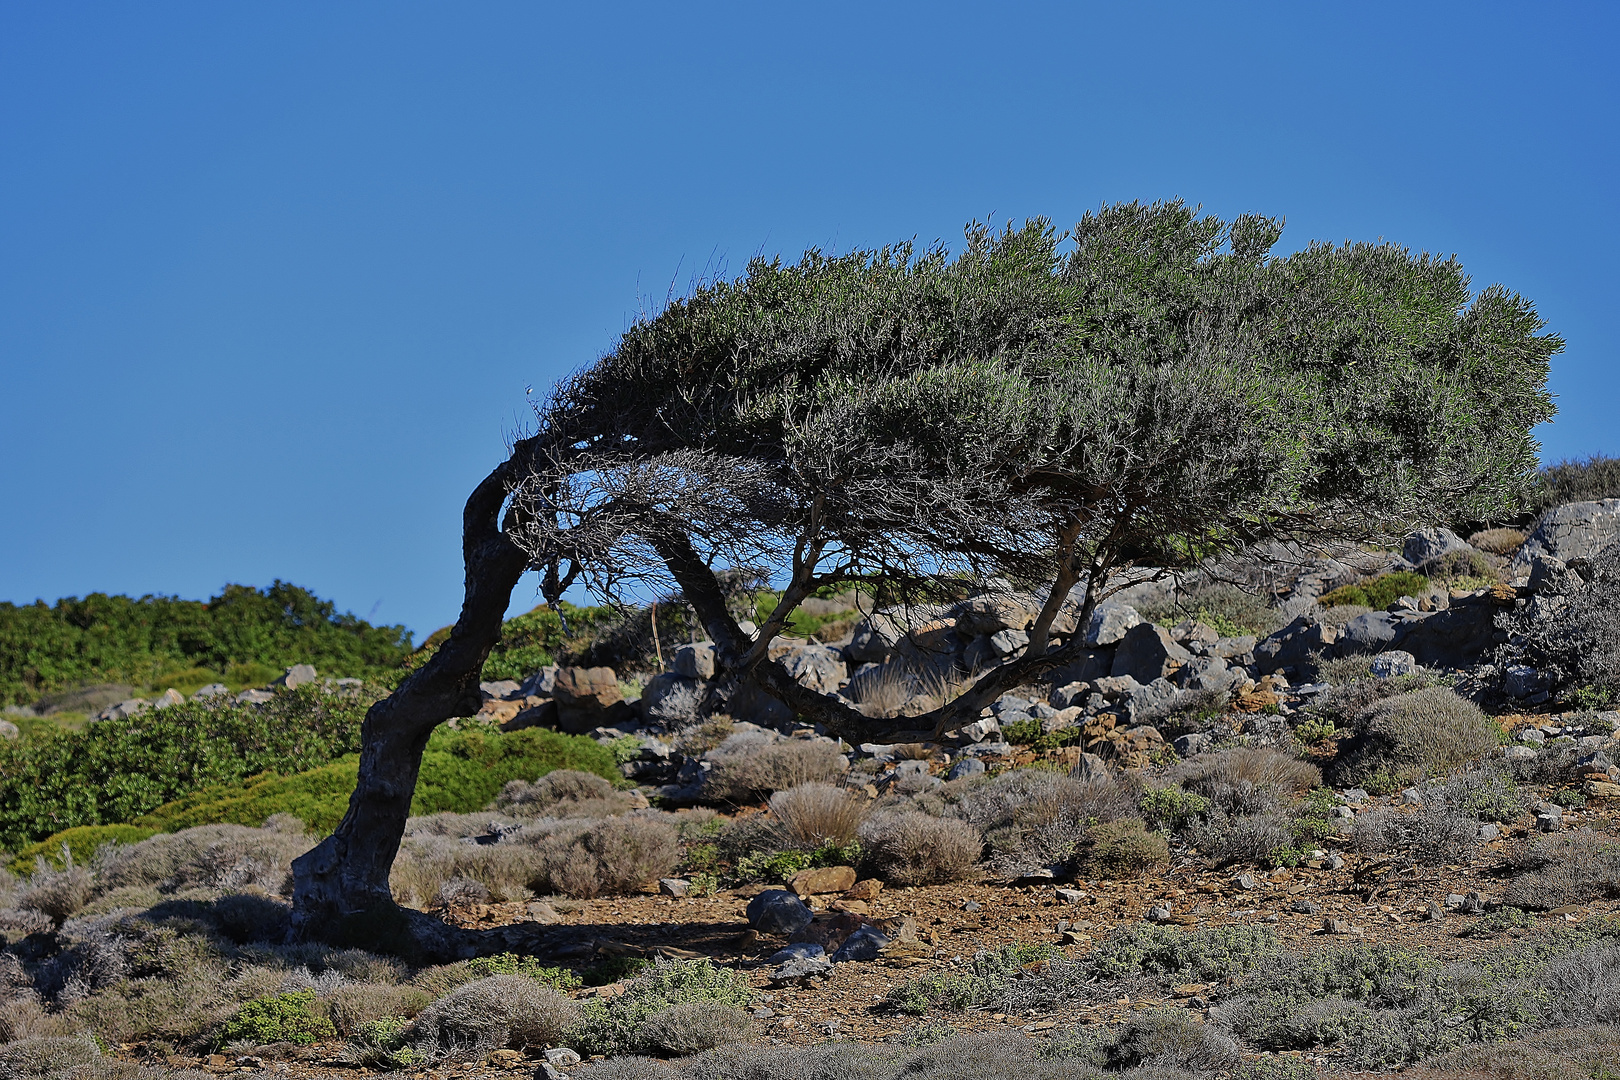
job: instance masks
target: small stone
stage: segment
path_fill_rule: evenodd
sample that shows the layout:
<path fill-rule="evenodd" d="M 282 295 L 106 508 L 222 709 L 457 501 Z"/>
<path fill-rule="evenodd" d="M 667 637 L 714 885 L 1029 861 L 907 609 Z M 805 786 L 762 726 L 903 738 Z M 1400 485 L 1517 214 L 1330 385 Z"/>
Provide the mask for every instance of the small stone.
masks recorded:
<path fill-rule="evenodd" d="M 975 901 L 970 900 L 965 902 L 961 906 L 961 910 L 971 913 L 975 913 L 982 910 L 982 905 Z"/>
<path fill-rule="evenodd" d="M 955 781 L 981 775 L 986 772 L 986 766 L 980 759 L 972 757 L 964 757 L 953 764 L 947 774 L 947 781 Z"/>
<path fill-rule="evenodd" d="M 529 902 L 526 908 L 526 913 L 530 921 L 548 925 L 557 923 L 561 921 L 561 916 L 550 903 L 542 901 Z"/>
<path fill-rule="evenodd" d="M 1332 815 L 1335 819 L 1342 821 L 1350 821 L 1354 819 L 1355 815 L 1354 811 L 1348 806 L 1341 805 L 1333 808 Z"/>
<path fill-rule="evenodd" d="M 883 883 L 880 879 L 870 878 L 858 881 L 844 893 L 844 899 L 859 901 L 872 901 L 877 899 L 883 888 Z"/>
<path fill-rule="evenodd" d="M 546 1061 L 557 1066 L 564 1067 L 579 1064 L 582 1057 L 572 1049 L 564 1047 L 558 1047 L 544 1051 L 543 1055 Z"/>
<path fill-rule="evenodd" d="M 557 1067 L 548 1061 L 542 1061 L 533 1074 L 533 1080 L 567 1080 L 566 1074 L 562 1073 Z"/>
<path fill-rule="evenodd" d="M 856 885 L 857 875 L 853 868 L 845 866 L 807 868 L 794 874 L 788 880 L 789 887 L 801 898 L 815 895 L 842 894 Z"/>
<path fill-rule="evenodd" d="M 1190 733 L 1176 738 L 1171 744 L 1178 755 L 1184 758 L 1195 756 L 1209 749 L 1214 744 L 1214 737 L 1204 733 Z"/>
<path fill-rule="evenodd" d="M 1357 804 L 1367 802 L 1370 798 L 1369 793 L 1363 789 L 1357 788 L 1347 789 L 1343 794 L 1345 802 Z"/>
<path fill-rule="evenodd" d="M 752 1010 L 751 1015 L 756 1019 L 769 1019 L 776 1015 L 775 1011 L 765 1006 L 759 1006 Z"/>
<path fill-rule="evenodd" d="M 1169 921 L 1172 917 L 1173 913 L 1171 909 L 1165 905 L 1157 905 L 1150 908 L 1147 912 L 1145 917 L 1148 922 L 1157 923 L 1161 923 Z"/>
<path fill-rule="evenodd" d="M 1336 870 L 1341 869 L 1346 865 L 1343 859 L 1338 853 L 1333 853 L 1328 855 L 1323 864 L 1329 869 Z"/>
<path fill-rule="evenodd" d="M 1355 928 L 1346 920 L 1330 917 L 1323 920 L 1322 930 L 1326 933 L 1332 935 L 1347 935 L 1355 933 Z"/>
<path fill-rule="evenodd" d="M 1561 826 L 1562 820 L 1562 812 L 1560 808 L 1555 811 L 1547 810 L 1538 812 L 1535 817 L 1536 826 L 1541 832 L 1556 832 Z"/>
<path fill-rule="evenodd" d="M 1496 840 L 1500 835 L 1500 829 L 1496 824 L 1490 823 L 1482 823 L 1479 828 L 1477 835 L 1477 839 L 1482 842 L 1488 842 Z"/>
<path fill-rule="evenodd" d="M 691 886 L 691 882 L 685 879 L 673 878 L 661 878 L 658 883 L 660 893 L 666 896 L 681 898 L 687 896 Z"/>
<path fill-rule="evenodd" d="M 1259 882 L 1250 874 L 1244 873 L 1236 876 L 1233 881 L 1238 887 L 1246 891 L 1251 891 L 1259 887 Z"/>
<path fill-rule="evenodd" d="M 1456 908 L 1464 914 L 1483 914 L 1487 909 L 1487 902 L 1485 897 L 1477 891 L 1469 891 Z"/>
<path fill-rule="evenodd" d="M 1424 804 L 1424 800 L 1423 793 L 1418 789 L 1414 787 L 1402 790 L 1402 802 L 1408 805 L 1420 806 Z"/>
<path fill-rule="evenodd" d="M 486 1060 L 490 1066 L 506 1070 L 517 1068 L 524 1063 L 524 1057 L 522 1053 L 516 1050 L 502 1048 L 491 1052 Z"/>
<path fill-rule="evenodd" d="M 1085 898 L 1086 894 L 1082 891 L 1068 888 L 1059 888 L 1055 890 L 1055 894 L 1058 900 L 1069 903 L 1075 903 Z"/>
<path fill-rule="evenodd" d="M 1317 914 L 1320 910 L 1317 905 L 1308 900 L 1297 900 L 1290 904 L 1289 910 L 1297 914 L 1312 915 Z"/>
<path fill-rule="evenodd" d="M 795 960 L 819 958 L 825 956 L 825 948 L 820 944 L 808 942 L 790 944 L 769 957 L 767 962 L 774 965 L 780 965 Z"/>
<path fill-rule="evenodd" d="M 1374 657 L 1370 666 L 1370 673 L 1374 678 L 1385 679 L 1411 674 L 1417 667 L 1416 658 L 1409 652 L 1398 650 L 1388 650 Z"/>
<path fill-rule="evenodd" d="M 1437 921 L 1442 920 L 1445 916 L 1445 909 L 1437 902 L 1431 901 L 1428 906 L 1425 912 L 1425 919 L 1429 921 Z"/>
<path fill-rule="evenodd" d="M 1620 798 L 1620 784 L 1592 779 L 1587 781 L 1582 790 L 1587 796 L 1595 798 Z"/>
<path fill-rule="evenodd" d="M 273 682 L 272 686 L 281 686 L 292 689 L 315 682 L 317 678 L 317 671 L 312 665 L 304 664 L 299 664 L 286 669 L 285 674 Z"/>
<path fill-rule="evenodd" d="M 1535 750 L 1528 746 L 1520 745 L 1504 747 L 1503 754 L 1508 761 L 1533 761 L 1537 755 Z"/>
<path fill-rule="evenodd" d="M 824 956 L 793 960 L 783 964 L 772 972 L 772 981 L 778 983 L 795 982 L 804 982 L 811 978 L 830 975 L 833 971 L 833 963 Z"/>

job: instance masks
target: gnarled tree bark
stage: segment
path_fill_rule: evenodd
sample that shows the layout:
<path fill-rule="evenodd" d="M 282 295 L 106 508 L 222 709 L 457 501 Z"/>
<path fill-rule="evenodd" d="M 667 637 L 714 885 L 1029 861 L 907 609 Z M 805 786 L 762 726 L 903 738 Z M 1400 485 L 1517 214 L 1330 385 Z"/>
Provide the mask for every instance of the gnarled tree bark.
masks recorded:
<path fill-rule="evenodd" d="M 517 443 L 511 456 L 482 481 L 467 500 L 463 515 L 464 603 L 450 636 L 424 665 L 405 679 L 396 692 L 371 706 L 364 720 L 358 782 L 343 820 L 329 837 L 293 862 L 294 890 L 290 938 L 363 946 L 425 959 L 446 959 L 472 951 L 467 941 L 437 919 L 395 905 L 388 880 L 408 816 L 425 747 L 433 730 L 448 718 L 475 715 L 482 704 L 478 685 L 483 664 L 499 638 L 503 618 L 514 588 L 530 561 L 503 530 L 503 507 L 535 440 Z"/>

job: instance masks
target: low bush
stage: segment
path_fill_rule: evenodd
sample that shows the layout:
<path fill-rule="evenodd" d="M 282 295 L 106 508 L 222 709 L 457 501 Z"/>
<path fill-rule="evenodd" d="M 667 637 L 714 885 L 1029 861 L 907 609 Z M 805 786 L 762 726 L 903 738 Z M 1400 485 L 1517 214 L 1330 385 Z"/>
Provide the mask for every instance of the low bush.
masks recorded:
<path fill-rule="evenodd" d="M 283 1042 L 306 1044 L 337 1035 L 334 1026 L 316 1005 L 316 993 L 307 990 L 285 993 L 250 1001 L 242 1005 L 221 1030 L 218 1041 L 221 1045 L 240 1040 L 260 1044 Z"/>
<path fill-rule="evenodd" d="M 1083 864 L 1087 872 L 1103 878 L 1120 878 L 1139 875 L 1151 868 L 1168 862 L 1169 854 L 1168 842 L 1162 834 L 1148 831 L 1142 819 L 1126 818 L 1100 824 L 1090 830 L 1087 836 Z"/>
<path fill-rule="evenodd" d="M 854 841 L 867 810 L 867 799 L 847 789 L 824 783 L 807 783 L 773 794 L 769 800 L 770 815 L 778 822 L 785 837 L 800 848 L 815 848 L 828 843 L 846 845 Z"/>
<path fill-rule="evenodd" d="M 1236 925 L 1188 931 L 1174 926 L 1157 926 L 1143 923 L 1117 929 L 1096 945 L 1088 959 L 1088 965 L 1099 978 L 1119 979 L 1140 975 L 1173 978 L 1180 982 L 1217 982 L 1246 972 L 1282 951 L 1276 935 L 1270 928 Z"/>
<path fill-rule="evenodd" d="M 1136 793 L 1112 779 L 1086 779 L 1042 769 L 1020 769 L 973 781 L 959 796 L 951 812 L 981 830 L 991 850 L 991 868 L 1010 876 L 1028 869 L 1076 860 L 1089 830 L 1097 824 L 1136 815 Z"/>
<path fill-rule="evenodd" d="M 530 816 L 549 812 L 557 816 L 570 816 L 574 807 L 581 804 L 612 800 L 616 792 L 614 785 L 603 776 L 570 768 L 558 768 L 533 781 L 519 779 L 508 781 L 494 803 L 499 810 L 519 816 Z"/>
<path fill-rule="evenodd" d="M 1415 781 L 1457 770 L 1493 751 L 1501 742 L 1501 730 L 1486 719 L 1478 707 L 1445 688 L 1433 687 L 1381 700 L 1365 709 L 1353 722 L 1353 736 L 1341 744 L 1328 772 L 1336 786 L 1344 787 L 1362 783 L 1381 771 L 1398 780 Z"/>
<path fill-rule="evenodd" d="M 1077 1039 L 1070 1044 L 1097 1065 L 1111 1072 L 1144 1065 L 1187 1070 L 1198 1074 L 1229 1068 L 1241 1061 L 1235 1042 L 1214 1026 L 1201 1023 L 1183 1009 L 1159 1008 L 1136 1014 L 1116 1029 L 1082 1029 L 1090 1035 L 1089 1046 Z"/>
<path fill-rule="evenodd" d="M 1473 533 L 1466 540 L 1470 546 L 1486 553 L 1501 556 L 1511 556 L 1521 547 L 1527 538 L 1525 533 L 1519 530 L 1510 528 L 1492 528 Z"/>
<path fill-rule="evenodd" d="M 675 1056 L 685 1056 L 713 1049 L 724 1044 L 748 1041 L 752 1034 L 752 1019 L 749 1013 L 735 1005 L 713 1000 L 698 1000 L 679 1003 L 650 1016 L 635 1029 L 630 1038 L 643 1051 Z"/>
<path fill-rule="evenodd" d="M 58 925 L 81 909 L 93 895 L 94 881 L 89 869 L 74 864 L 69 856 L 63 869 L 56 869 L 40 859 L 30 883 L 17 893 L 16 906 L 22 909 L 36 911 L 46 916 Z"/>
<path fill-rule="evenodd" d="M 104 849 L 96 864 L 100 888 L 107 890 L 150 885 L 168 893 L 194 887 L 234 890 L 252 886 L 277 894 L 286 887 L 291 861 L 313 845 L 295 819 L 277 819 L 264 829 L 236 825 L 209 825 L 154 836 L 128 847 Z"/>
<path fill-rule="evenodd" d="M 1611 1024 L 1576 1028 L 1560 1028 L 1535 1033 L 1520 1039 L 1469 1045 L 1431 1058 L 1402 1073 L 1409 1080 L 1595 1080 L 1609 1080 L 1618 1074 L 1614 1064 L 1620 1061 L 1620 1028 Z"/>
<path fill-rule="evenodd" d="M 1528 664 L 1550 680 L 1553 688 L 1567 698 L 1581 700 L 1589 706 L 1606 707 L 1620 700 L 1620 544 L 1612 545 L 1594 554 L 1562 577 L 1555 589 L 1544 591 L 1534 603 L 1507 616 L 1508 644 L 1498 651 L 1497 665 Z"/>
<path fill-rule="evenodd" d="M 94 1039 L 86 1036 L 67 1037 L 41 1037 L 25 1038 L 0 1047 L 0 1075 L 10 1080 L 63 1080 L 67 1078 L 91 1077 L 89 1070 L 101 1061 L 102 1055 Z"/>
<path fill-rule="evenodd" d="M 1535 839 L 1512 860 L 1516 868 L 1526 872 L 1515 878 L 1504 892 L 1504 903 L 1529 910 L 1545 910 L 1572 904 L 1584 904 L 1601 897 L 1620 896 L 1620 838 L 1584 831 Z"/>
<path fill-rule="evenodd" d="M 1214 810 L 1232 815 L 1262 812 L 1283 805 L 1296 795 L 1320 786 L 1323 774 L 1316 767 L 1276 749 L 1241 747 L 1198 758 L 1177 768 L 1172 774 L 1185 790 L 1206 798 Z"/>
<path fill-rule="evenodd" d="M 963 879 L 971 874 L 983 850 L 984 839 L 972 824 L 955 818 L 937 817 L 917 811 L 883 810 L 874 813 L 864 821 L 858 830 L 858 837 L 874 872 L 890 883 L 900 885 L 928 885 Z"/>
<path fill-rule="evenodd" d="M 535 884 L 539 892 L 555 892 L 581 899 L 604 894 L 626 894 L 655 879 L 671 874 L 682 858 L 675 827 L 655 818 L 629 816 L 607 819 L 574 836 L 556 838 L 540 847 L 541 866 Z"/>
<path fill-rule="evenodd" d="M 1011 944 L 994 951 L 978 950 L 961 970 L 930 973 L 903 983 L 891 991 L 884 1000 L 887 1006 L 912 1015 L 921 1015 L 933 1008 L 961 1011 L 1000 1003 L 1009 985 L 1028 976 L 1030 967 L 1051 962 L 1062 955 L 1053 946 Z"/>
<path fill-rule="evenodd" d="M 1352 838 L 1355 849 L 1369 855 L 1407 853 L 1420 865 L 1435 866 L 1461 862 L 1477 838 L 1478 828 L 1477 818 L 1461 815 L 1437 800 L 1407 812 L 1390 807 L 1382 807 L 1364 813 L 1355 820 Z"/>
<path fill-rule="evenodd" d="M 1507 824 L 1513 822 L 1525 811 L 1525 799 L 1511 777 L 1496 767 L 1489 766 L 1456 773 L 1446 779 L 1436 792 L 1436 796 L 1446 805 L 1458 813 L 1477 820 Z"/>
<path fill-rule="evenodd" d="M 1161 788 L 1144 791 L 1139 802 L 1139 808 L 1145 820 L 1151 825 L 1174 832 L 1184 832 L 1209 811 L 1209 800 L 1199 795 L 1188 792 L 1177 786 L 1171 785 Z"/>
<path fill-rule="evenodd" d="M 1280 628 L 1284 621 L 1278 611 L 1262 596 L 1226 583 L 1211 583 L 1183 592 L 1166 593 L 1163 599 L 1142 604 L 1138 611 L 1146 620 L 1167 625 L 1190 618 L 1210 626 L 1223 636 L 1253 635 L 1263 637 Z"/>
<path fill-rule="evenodd" d="M 627 983 L 623 993 L 608 999 L 590 999 L 584 1003 L 582 1019 L 568 1034 L 569 1044 L 583 1054 L 616 1055 L 657 1051 L 648 1040 L 659 1038 L 678 1039 L 671 1026 L 678 1016 L 647 1025 L 657 1017 L 676 1007 L 703 1005 L 704 1009 L 686 1009 L 686 1016 L 704 1015 L 705 1037 L 722 1038 L 725 1033 L 737 1031 L 738 1018 L 706 1006 L 738 1010 L 750 1005 L 754 994 L 744 974 L 714 966 L 706 960 L 660 960 Z"/>
<path fill-rule="evenodd" d="M 745 803 L 807 783 L 833 781 L 847 771 L 848 763 L 834 742 L 810 739 L 793 739 L 774 741 L 748 734 L 731 736 L 711 754 L 712 769 L 705 783 L 704 798 L 713 802 Z"/>
<path fill-rule="evenodd" d="M 1536 487 L 1532 495 L 1531 506 L 1537 513 L 1569 503 L 1620 497 L 1620 458 L 1595 453 L 1585 459 L 1566 459 L 1542 467 L 1538 474 Z"/>
<path fill-rule="evenodd" d="M 106 826 L 81 826 L 54 834 L 45 840 L 22 848 L 10 864 L 11 871 L 18 873 L 30 873 L 40 858 L 58 868 L 65 866 L 65 856 L 80 864 L 88 864 L 102 847 L 110 845 L 131 845 L 154 835 L 156 830 L 146 827 L 121 824 Z"/>
<path fill-rule="evenodd" d="M 1398 571 L 1377 576 L 1364 581 L 1339 587 L 1322 595 L 1317 602 L 1324 607 L 1352 604 L 1375 610 L 1386 609 L 1402 596 L 1418 596 L 1428 591 L 1431 584 L 1426 576 L 1408 571 Z"/>
<path fill-rule="evenodd" d="M 479 1060 L 498 1048 L 544 1047 L 554 1044 L 580 1021 L 580 1007 L 553 989 L 520 975 L 492 975 L 460 986 L 423 1009 L 404 1036 L 403 1041 L 425 1061 Z"/>
<path fill-rule="evenodd" d="M 1216 812 L 1190 830 L 1189 836 L 1199 851 L 1216 867 L 1239 863 L 1263 864 L 1281 861 L 1274 857 L 1293 847 L 1296 837 L 1294 816 L 1282 809 L 1273 809 L 1257 813 L 1234 815 Z"/>

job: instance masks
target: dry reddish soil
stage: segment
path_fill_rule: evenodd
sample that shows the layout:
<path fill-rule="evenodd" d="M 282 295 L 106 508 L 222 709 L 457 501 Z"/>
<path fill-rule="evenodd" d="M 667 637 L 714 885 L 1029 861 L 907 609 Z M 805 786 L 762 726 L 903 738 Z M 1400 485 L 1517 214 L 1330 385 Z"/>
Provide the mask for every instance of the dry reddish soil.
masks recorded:
<path fill-rule="evenodd" d="M 674 898 L 655 894 L 555 903 L 558 922 L 537 924 L 524 903 L 478 905 L 448 913 L 450 921 L 469 928 L 495 931 L 518 951 L 578 962 L 590 956 L 708 956 L 748 972 L 772 1016 L 758 1022 L 758 1036 L 772 1042 L 801 1044 L 836 1038 L 875 1043 L 902 1033 L 918 1019 L 882 1008 L 884 996 L 910 977 L 948 967 L 977 950 L 1016 942 L 1057 944 L 1076 956 L 1115 927 L 1140 922 L 1151 905 L 1167 904 L 1175 922 L 1190 928 L 1238 923 L 1272 925 L 1281 938 L 1305 950 L 1357 939 L 1419 947 L 1444 960 L 1468 959 L 1501 944 L 1502 938 L 1461 936 L 1475 917 L 1449 912 L 1436 921 L 1426 917 L 1430 905 L 1452 893 L 1498 895 L 1506 882 L 1502 856 L 1526 836 L 1522 826 L 1476 848 L 1470 865 L 1411 869 L 1386 875 L 1377 859 L 1346 852 L 1341 870 L 1305 867 L 1250 874 L 1256 887 L 1247 890 L 1236 883 L 1237 872 L 1207 872 L 1184 859 L 1167 871 L 1136 880 L 1013 885 L 986 882 L 915 888 L 884 888 L 861 912 L 873 919 L 910 918 L 917 938 L 870 962 L 837 964 L 832 977 L 803 986 L 772 987 L 765 958 L 786 942 L 749 931 L 743 909 L 760 887 L 723 891 L 714 896 Z M 1199 986 L 1179 986 L 1165 996 L 1109 997 L 1047 1013 L 1023 1015 L 976 1012 L 935 1016 L 964 1032 L 1014 1025 L 1036 1037 L 1054 1028 L 1079 1023 L 1115 1023 L 1133 1010 L 1170 1004 L 1204 1012 Z M 336 1046 L 307 1048 L 298 1059 L 241 1064 L 224 1056 L 169 1060 L 220 1074 L 339 1078 L 370 1074 L 331 1059 Z M 540 1057 L 511 1054 L 504 1070 L 487 1062 L 408 1070 L 403 1075 L 439 1078 L 526 1077 L 534 1072 Z M 1607 828 L 1620 806 L 1595 801 L 1587 810 L 1566 812 L 1563 829 Z M 1601 901 L 1546 913 L 1537 919 L 1571 921 L 1620 913 L 1620 901 Z M 818 911 L 849 903 L 830 895 L 810 899 Z M 1348 923 L 1348 933 L 1330 934 L 1323 927 L 1328 918 Z M 1307 916 L 1289 908 L 1303 898 L 1320 910 Z M 576 991 L 576 996 L 612 995 L 610 986 Z M 1078 900 L 1059 899 L 1058 887 L 1085 894 Z"/>

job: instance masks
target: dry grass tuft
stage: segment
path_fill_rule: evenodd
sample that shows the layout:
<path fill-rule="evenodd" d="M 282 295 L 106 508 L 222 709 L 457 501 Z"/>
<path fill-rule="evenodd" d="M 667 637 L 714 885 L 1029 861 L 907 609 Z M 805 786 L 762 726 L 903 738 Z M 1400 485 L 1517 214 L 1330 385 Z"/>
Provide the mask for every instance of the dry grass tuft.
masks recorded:
<path fill-rule="evenodd" d="M 1247 814 L 1263 812 L 1287 802 L 1294 796 L 1322 785 L 1322 774 L 1316 767 L 1274 748 L 1238 748 L 1200 757 L 1178 768 L 1171 776 L 1186 790 L 1206 798 L 1215 810 L 1229 814 Z"/>
<path fill-rule="evenodd" d="M 712 769 L 705 784 L 704 795 L 709 801 L 742 804 L 806 783 L 831 781 L 847 772 L 848 763 L 835 742 L 816 739 L 775 739 L 767 734 L 746 732 L 731 737 L 711 754 Z"/>
<path fill-rule="evenodd" d="M 812 850 L 828 842 L 843 845 L 853 841 L 868 809 L 866 798 L 834 785 L 822 783 L 808 783 L 771 795 L 769 802 L 770 815 L 775 819 L 786 839 L 798 847 Z"/>
<path fill-rule="evenodd" d="M 983 840 L 977 828 L 961 819 L 936 817 L 916 811 L 882 810 L 874 813 L 859 827 L 858 835 L 877 874 L 890 883 L 900 885 L 938 884 L 970 877 L 983 849 Z"/>

